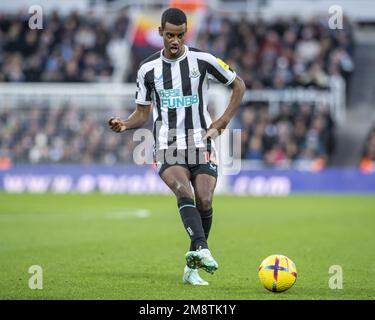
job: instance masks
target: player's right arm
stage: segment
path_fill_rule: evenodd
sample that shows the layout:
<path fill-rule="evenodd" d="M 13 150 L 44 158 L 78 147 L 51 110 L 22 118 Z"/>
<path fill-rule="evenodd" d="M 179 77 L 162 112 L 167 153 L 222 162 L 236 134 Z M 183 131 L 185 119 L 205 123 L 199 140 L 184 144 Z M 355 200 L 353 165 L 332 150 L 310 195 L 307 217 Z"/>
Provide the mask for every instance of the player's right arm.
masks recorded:
<path fill-rule="evenodd" d="M 136 129 L 141 127 L 147 122 L 151 109 L 151 105 L 143 105 L 137 104 L 136 110 L 129 116 L 127 120 L 123 120 L 119 118 L 110 118 L 108 122 L 108 123 L 110 127 L 113 131 L 118 133 L 131 129 Z"/>
<path fill-rule="evenodd" d="M 136 104 L 136 110 L 129 116 L 127 120 L 123 120 L 119 118 L 113 118 L 109 119 L 109 125 L 111 129 L 115 132 L 122 132 L 126 130 L 132 129 L 136 129 L 141 127 L 147 122 L 151 108 L 151 100 L 152 86 L 143 67 L 141 66 L 137 74 L 137 79 Z"/>

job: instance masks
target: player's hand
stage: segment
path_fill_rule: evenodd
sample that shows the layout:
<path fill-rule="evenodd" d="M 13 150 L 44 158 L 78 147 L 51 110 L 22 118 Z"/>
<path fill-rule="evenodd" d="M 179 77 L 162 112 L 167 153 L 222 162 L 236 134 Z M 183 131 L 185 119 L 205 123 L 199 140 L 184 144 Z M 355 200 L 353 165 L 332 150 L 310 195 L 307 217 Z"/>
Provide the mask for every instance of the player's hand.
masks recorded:
<path fill-rule="evenodd" d="M 218 119 L 211 124 L 206 134 L 203 138 L 203 140 L 207 140 L 209 138 L 214 139 L 221 135 L 228 123 L 228 122 L 222 119 Z"/>
<path fill-rule="evenodd" d="M 119 118 L 115 117 L 113 117 L 109 119 L 108 123 L 112 131 L 117 132 L 117 133 L 124 132 L 126 129 L 126 125 L 125 127 L 124 121 Z"/>

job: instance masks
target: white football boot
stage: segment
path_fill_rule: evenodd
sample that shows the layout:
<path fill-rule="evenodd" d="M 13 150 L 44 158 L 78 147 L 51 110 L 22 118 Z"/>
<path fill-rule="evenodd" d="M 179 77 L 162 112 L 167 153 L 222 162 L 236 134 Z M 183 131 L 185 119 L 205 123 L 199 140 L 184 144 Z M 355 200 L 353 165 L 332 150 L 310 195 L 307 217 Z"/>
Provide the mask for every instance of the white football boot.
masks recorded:
<path fill-rule="evenodd" d="M 187 262 L 187 265 L 192 269 L 197 269 L 202 268 L 207 272 L 213 274 L 218 268 L 218 264 L 213 257 L 210 252 L 209 249 L 202 249 L 200 250 L 194 251 L 190 251 L 186 253 L 185 258 Z"/>
<path fill-rule="evenodd" d="M 184 284 L 199 285 L 206 285 L 210 284 L 208 282 L 204 280 L 199 276 L 198 269 L 192 269 L 185 265 L 183 277 L 183 282 Z"/>

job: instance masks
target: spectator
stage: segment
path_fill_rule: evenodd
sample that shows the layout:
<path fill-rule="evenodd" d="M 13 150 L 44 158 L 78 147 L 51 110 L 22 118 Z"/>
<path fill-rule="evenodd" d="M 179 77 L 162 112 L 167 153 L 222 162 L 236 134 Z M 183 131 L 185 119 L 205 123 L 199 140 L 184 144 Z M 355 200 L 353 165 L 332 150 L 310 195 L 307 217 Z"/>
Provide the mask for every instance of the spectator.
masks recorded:
<path fill-rule="evenodd" d="M 373 127 L 370 131 L 365 141 L 363 149 L 360 163 L 360 167 L 361 171 L 365 173 L 369 173 L 375 171 L 375 127 Z"/>

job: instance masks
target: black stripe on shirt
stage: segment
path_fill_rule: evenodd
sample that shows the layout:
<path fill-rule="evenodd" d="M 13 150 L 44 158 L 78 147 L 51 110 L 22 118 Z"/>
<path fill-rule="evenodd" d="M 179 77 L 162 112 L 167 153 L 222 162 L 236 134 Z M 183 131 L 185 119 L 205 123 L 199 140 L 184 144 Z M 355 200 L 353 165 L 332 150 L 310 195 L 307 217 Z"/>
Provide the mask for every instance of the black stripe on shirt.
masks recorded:
<path fill-rule="evenodd" d="M 169 108 L 168 111 L 168 146 L 172 145 L 176 140 L 177 115 L 176 109 L 174 108 Z M 171 70 L 171 64 L 164 61 L 163 62 L 162 66 L 163 82 L 163 86 L 164 90 L 173 89 L 172 75 Z"/>
<path fill-rule="evenodd" d="M 209 73 L 214 76 L 217 80 L 224 84 L 226 84 L 229 80 L 222 75 L 214 66 L 207 62 L 207 69 L 208 73 Z"/>
<path fill-rule="evenodd" d="M 207 126 L 204 115 L 203 96 L 203 86 L 204 80 L 206 76 L 207 67 L 208 63 L 207 62 L 203 60 L 197 59 L 198 64 L 198 68 L 201 75 L 200 77 L 198 89 L 199 101 L 199 116 L 201 124 L 202 129 L 202 136 L 203 134 L 204 136 L 207 131 Z M 208 139 L 207 144 L 207 149 L 211 150 L 211 139 Z"/>
<path fill-rule="evenodd" d="M 139 66 L 140 67 L 144 64 L 160 58 L 160 51 L 158 51 L 142 61 L 141 62 Z"/>
<path fill-rule="evenodd" d="M 203 111 L 203 85 L 206 74 L 207 62 L 203 60 L 197 59 L 199 72 L 201 73 L 200 77 L 198 89 L 199 103 L 199 116 L 201 124 L 202 129 L 207 130 L 207 127 Z"/>
<path fill-rule="evenodd" d="M 147 101 L 151 101 L 151 97 L 152 91 L 154 88 L 154 69 L 152 69 L 146 73 L 144 79 L 144 85 L 146 88 L 146 93 L 145 100 Z"/>
<path fill-rule="evenodd" d="M 136 84 L 137 88 L 135 96 L 136 101 L 138 98 L 138 93 L 140 89 L 139 85 L 139 81 L 137 79 Z"/>
<path fill-rule="evenodd" d="M 183 96 L 192 96 L 192 91 L 190 73 L 188 59 L 186 58 L 180 62 L 180 69 L 181 81 Z M 185 140 L 187 148 L 191 148 L 191 147 L 195 148 L 194 135 L 193 128 L 194 128 L 193 124 L 192 107 L 194 106 L 185 107 Z M 190 136 L 188 135 L 190 131 Z"/>
<path fill-rule="evenodd" d="M 158 114 L 158 115 L 153 124 L 153 128 L 154 144 L 155 150 L 159 150 L 159 134 L 161 123 L 162 117 L 161 113 L 160 98 L 156 90 L 155 90 L 154 69 L 152 69 L 146 73 L 145 78 L 145 82 L 147 78 L 148 84 L 148 85 L 151 89 L 151 93 L 154 89 L 155 95 L 156 106 Z M 150 101 L 151 99 L 151 94 L 150 95 Z"/>
<path fill-rule="evenodd" d="M 192 47 L 189 47 L 189 51 L 197 52 L 206 53 L 205 51 Z"/>

